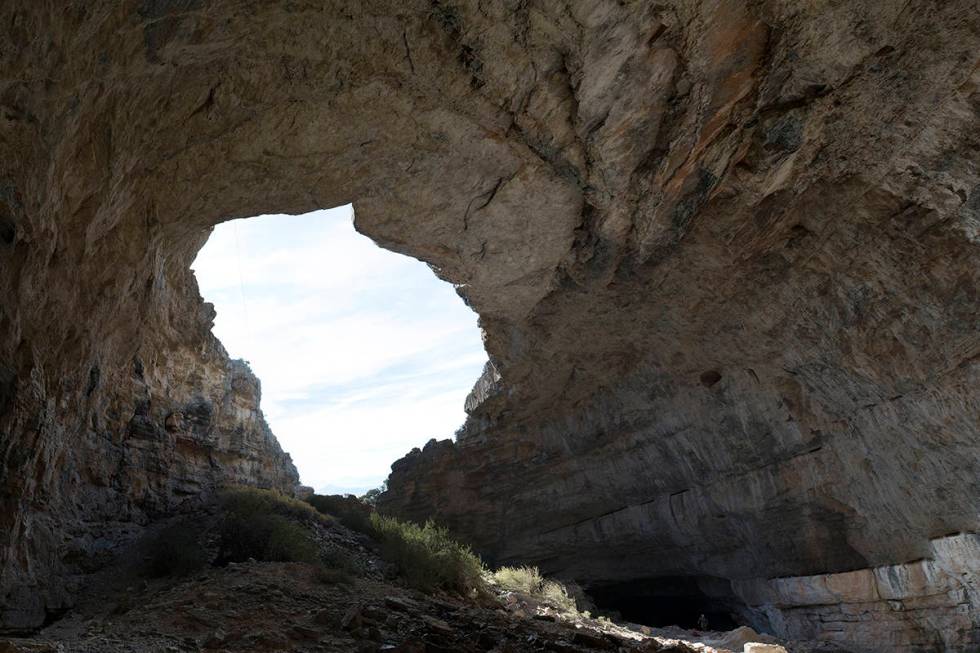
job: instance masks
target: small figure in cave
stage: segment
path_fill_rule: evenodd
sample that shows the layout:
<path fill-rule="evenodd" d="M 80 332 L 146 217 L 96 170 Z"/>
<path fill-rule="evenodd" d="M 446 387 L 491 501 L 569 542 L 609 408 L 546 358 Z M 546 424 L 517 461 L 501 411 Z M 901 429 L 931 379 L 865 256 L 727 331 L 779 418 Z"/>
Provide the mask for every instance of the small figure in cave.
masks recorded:
<path fill-rule="evenodd" d="M 706 616 L 702 612 L 698 619 L 698 626 L 699 630 L 704 631 L 708 630 L 708 621 Z"/>

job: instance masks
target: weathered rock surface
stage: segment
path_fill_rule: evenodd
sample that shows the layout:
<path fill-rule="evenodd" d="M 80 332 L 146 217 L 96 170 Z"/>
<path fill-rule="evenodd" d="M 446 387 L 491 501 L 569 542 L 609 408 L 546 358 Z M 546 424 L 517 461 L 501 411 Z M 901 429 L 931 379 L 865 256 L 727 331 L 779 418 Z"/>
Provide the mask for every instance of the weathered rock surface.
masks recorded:
<path fill-rule="evenodd" d="M 113 352 L 102 350 L 87 377 L 87 385 L 62 388 L 80 413 L 80 424 L 60 420 L 49 388 L 39 383 L 18 387 L 11 428 L 29 427 L 28 441 L 4 440 L 2 452 L 6 463 L 0 521 L 4 533 L 0 621 L 7 630 L 30 630 L 71 605 L 85 573 L 99 567 L 153 518 L 196 505 L 219 485 L 241 483 L 291 491 L 299 477 L 288 455 L 283 453 L 259 410 L 260 383 L 242 361 L 230 361 L 221 344 L 209 334 L 211 311 L 202 307 L 197 347 L 138 348 L 129 367 L 111 367 Z"/>
<path fill-rule="evenodd" d="M 156 449 L 128 477 L 104 470 L 140 450 L 129 424 L 151 423 L 193 433 L 197 395 L 193 373 L 227 367 L 210 342 L 188 266 L 213 224 L 236 217 L 355 203 L 358 228 L 386 247 L 426 260 L 478 310 L 498 380 L 486 378 L 459 444 L 438 444 L 396 465 L 384 506 L 407 517 L 437 516 L 499 559 L 520 559 L 597 584 L 663 576 L 694 576 L 755 613 L 758 629 L 796 629 L 776 588 L 750 604 L 735 588 L 768 587 L 775 578 L 825 576 L 941 560 L 934 544 L 957 532 L 968 543 L 978 524 L 980 181 L 977 168 L 980 20 L 971 1 L 890 3 L 520 1 L 292 2 L 165 0 L 83 3 L 14 0 L 4 3 L 0 129 L 6 155 L 0 164 L 0 398 L 3 606 L 19 603 L 23 578 L 42 583 L 37 605 L 56 610 L 73 523 L 93 535 L 111 518 L 129 528 L 147 510 L 172 504 L 182 483 Z M 932 651 L 978 644 L 978 607 L 969 573 L 955 607 L 945 590 L 930 611 L 904 610 L 900 618 L 811 623 L 814 635 L 884 651 L 914 630 L 914 648 Z M 261 429 L 249 456 L 225 462 L 232 475 L 262 468 L 270 485 L 293 479 Z M 974 571 L 978 562 L 967 546 L 959 564 Z M 133 374 L 139 356 L 148 382 Z"/>

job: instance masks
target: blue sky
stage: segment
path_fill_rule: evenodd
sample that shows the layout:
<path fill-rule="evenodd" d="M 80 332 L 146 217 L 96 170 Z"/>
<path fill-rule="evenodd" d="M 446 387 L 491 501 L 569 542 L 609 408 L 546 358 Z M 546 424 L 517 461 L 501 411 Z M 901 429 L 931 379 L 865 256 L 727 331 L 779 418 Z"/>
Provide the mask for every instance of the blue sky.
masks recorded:
<path fill-rule="evenodd" d="M 382 249 L 353 229 L 351 206 L 299 215 L 267 215 L 219 224 L 193 265 L 204 300 L 214 303 L 218 315 L 213 330 L 233 357 L 247 359 L 263 384 L 262 406 L 270 426 L 299 469 L 303 483 L 321 490 L 361 492 L 385 480 L 392 462 L 431 438 L 449 438 L 464 420 L 463 402 L 486 360 L 475 313 L 422 262 Z"/>

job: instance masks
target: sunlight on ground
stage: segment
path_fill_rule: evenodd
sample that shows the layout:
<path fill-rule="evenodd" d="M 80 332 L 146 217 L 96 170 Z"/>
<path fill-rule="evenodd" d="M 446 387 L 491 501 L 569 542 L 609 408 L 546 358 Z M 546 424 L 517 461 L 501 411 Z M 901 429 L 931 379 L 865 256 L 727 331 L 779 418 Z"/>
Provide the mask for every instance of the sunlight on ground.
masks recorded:
<path fill-rule="evenodd" d="M 262 409 L 284 449 L 291 453 L 304 483 L 321 490 L 358 492 L 377 486 L 388 475 L 390 463 L 431 438 L 449 438 L 464 420 L 463 402 L 486 360 L 475 315 L 449 285 L 438 279 L 424 263 L 377 247 L 371 240 L 353 230 L 351 206 L 294 216 L 268 215 L 220 224 L 193 263 L 202 296 L 218 310 L 213 330 L 233 357 L 247 359 L 263 384 Z"/>

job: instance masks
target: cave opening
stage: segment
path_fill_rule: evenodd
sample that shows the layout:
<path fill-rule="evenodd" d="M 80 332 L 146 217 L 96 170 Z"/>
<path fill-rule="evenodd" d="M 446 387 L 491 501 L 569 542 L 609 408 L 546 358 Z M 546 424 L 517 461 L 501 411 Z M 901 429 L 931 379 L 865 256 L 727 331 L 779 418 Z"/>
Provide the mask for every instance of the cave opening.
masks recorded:
<path fill-rule="evenodd" d="M 262 383 L 261 407 L 269 426 L 298 468 L 302 482 L 321 494 L 363 494 L 386 480 L 391 463 L 432 438 L 450 438 L 465 419 L 464 402 L 487 359 L 475 313 L 457 295 L 452 285 L 438 278 L 426 263 L 382 248 L 356 230 L 353 205 L 298 215 L 262 215 L 217 224 L 192 265 L 203 300 L 215 306 L 212 332 L 233 358 L 244 359 Z"/>
<path fill-rule="evenodd" d="M 687 629 L 708 630 L 729 630 L 741 625 L 737 618 L 736 601 L 728 580 L 709 576 L 673 576 L 631 580 L 597 586 L 589 589 L 589 595 L 600 610 L 617 613 L 623 620 L 652 627 L 663 627 L 676 626 Z"/>

